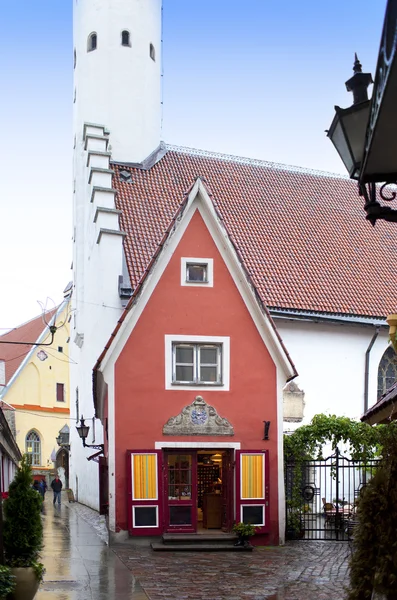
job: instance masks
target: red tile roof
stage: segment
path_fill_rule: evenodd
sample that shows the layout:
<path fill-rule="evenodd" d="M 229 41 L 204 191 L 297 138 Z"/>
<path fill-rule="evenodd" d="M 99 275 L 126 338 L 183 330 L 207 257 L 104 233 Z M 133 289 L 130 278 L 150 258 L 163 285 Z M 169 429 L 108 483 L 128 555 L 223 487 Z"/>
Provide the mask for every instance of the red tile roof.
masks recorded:
<path fill-rule="evenodd" d="M 5 382 L 7 385 L 9 381 L 32 348 L 32 344 L 5 344 L 1 342 L 36 342 L 44 330 L 46 326 L 43 320 L 43 315 L 41 315 L 0 336 L 0 360 L 5 360 Z M 45 313 L 46 321 L 50 323 L 56 309 Z M 0 384 L 0 393 L 4 390 Z"/>
<path fill-rule="evenodd" d="M 121 211 L 120 226 L 127 234 L 125 241 L 126 258 L 133 289 L 137 284 L 156 251 L 172 218 L 195 179 L 201 176 L 212 193 L 212 200 L 264 304 L 273 308 L 380 317 L 397 310 L 397 287 L 395 283 L 397 239 L 396 225 L 379 221 L 374 229 L 365 219 L 362 200 L 358 195 L 356 183 L 346 178 L 264 162 L 208 154 L 188 149 L 169 149 L 161 160 L 148 170 L 124 165 L 115 165 L 114 186 L 117 190 L 116 205 Z M 119 177 L 119 170 L 129 170 L 132 176 L 132 182 L 124 182 Z"/>

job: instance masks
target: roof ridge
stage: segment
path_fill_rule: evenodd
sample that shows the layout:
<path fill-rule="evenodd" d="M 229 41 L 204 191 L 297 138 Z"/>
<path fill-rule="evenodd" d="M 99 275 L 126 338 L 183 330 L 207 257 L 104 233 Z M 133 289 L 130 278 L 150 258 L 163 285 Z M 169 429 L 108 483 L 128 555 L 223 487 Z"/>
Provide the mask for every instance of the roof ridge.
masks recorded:
<path fill-rule="evenodd" d="M 255 166 L 267 167 L 275 169 L 299 173 L 315 175 L 342 180 L 351 181 L 349 177 L 346 175 L 308 168 L 263 160 L 216 152 L 169 144 L 167 143 L 165 147 L 167 151 L 174 151 L 176 152 L 209 158 L 214 158 L 216 159 Z"/>

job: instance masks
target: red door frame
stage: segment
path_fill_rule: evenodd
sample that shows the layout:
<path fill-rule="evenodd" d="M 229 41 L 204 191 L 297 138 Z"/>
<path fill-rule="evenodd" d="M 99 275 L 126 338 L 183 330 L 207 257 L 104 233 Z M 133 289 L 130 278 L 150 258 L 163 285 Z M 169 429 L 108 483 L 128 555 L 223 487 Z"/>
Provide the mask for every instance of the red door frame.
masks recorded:
<path fill-rule="evenodd" d="M 163 460 L 164 468 L 164 492 L 163 496 L 164 500 L 164 530 L 168 533 L 197 533 L 197 451 L 192 449 L 186 449 L 168 449 L 164 450 L 164 456 Z M 191 496 L 189 500 L 174 499 L 170 499 L 168 493 L 169 489 L 168 474 L 168 455 L 187 455 L 191 456 Z M 170 506 L 183 506 L 187 507 L 191 506 L 191 524 L 181 525 L 170 525 Z"/>

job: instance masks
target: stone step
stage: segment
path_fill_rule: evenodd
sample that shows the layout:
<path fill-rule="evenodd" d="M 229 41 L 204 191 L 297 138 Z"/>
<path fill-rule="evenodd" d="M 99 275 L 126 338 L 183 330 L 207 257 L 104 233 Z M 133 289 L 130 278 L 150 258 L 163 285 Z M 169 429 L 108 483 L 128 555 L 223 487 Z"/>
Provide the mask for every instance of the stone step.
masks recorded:
<path fill-rule="evenodd" d="M 181 544 L 197 543 L 195 544 L 204 543 L 210 544 L 223 543 L 227 543 L 229 544 L 234 542 L 238 539 L 234 534 L 230 534 L 226 533 L 222 534 L 197 534 L 194 533 L 190 534 L 163 534 L 162 539 L 163 543 L 170 544 Z"/>
<path fill-rule="evenodd" d="M 190 543 L 186 544 L 180 543 L 181 544 L 159 543 L 152 543 L 151 548 L 155 551 L 195 551 L 193 552 L 202 551 L 206 551 L 210 552 L 219 551 L 235 551 L 239 552 L 244 551 L 252 551 L 254 547 L 250 546 L 235 546 L 232 544 L 222 543 Z"/>

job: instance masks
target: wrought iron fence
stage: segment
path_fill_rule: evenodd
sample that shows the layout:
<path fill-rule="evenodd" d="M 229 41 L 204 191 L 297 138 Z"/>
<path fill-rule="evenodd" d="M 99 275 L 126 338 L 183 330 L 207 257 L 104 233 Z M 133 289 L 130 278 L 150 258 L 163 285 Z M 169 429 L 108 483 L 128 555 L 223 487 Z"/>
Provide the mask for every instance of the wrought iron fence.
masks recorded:
<path fill-rule="evenodd" d="M 365 461 L 354 461 L 342 455 L 338 449 L 333 455 L 323 460 L 286 461 L 285 468 L 286 510 L 286 539 L 323 540 L 330 540 L 349 541 L 353 526 L 356 521 L 356 511 L 358 498 L 362 489 L 372 477 L 380 460 L 374 459 Z"/>

